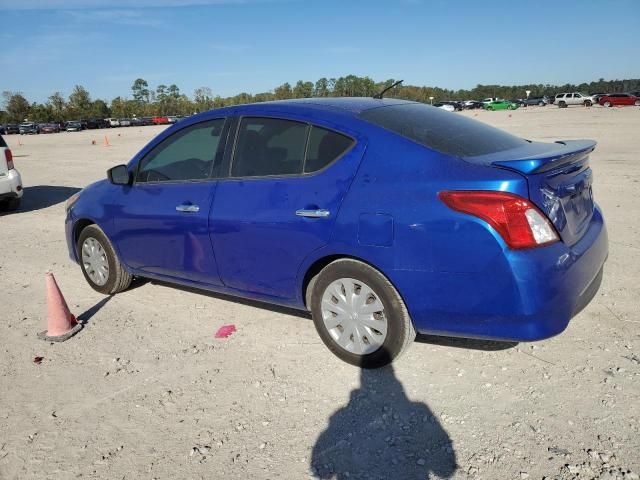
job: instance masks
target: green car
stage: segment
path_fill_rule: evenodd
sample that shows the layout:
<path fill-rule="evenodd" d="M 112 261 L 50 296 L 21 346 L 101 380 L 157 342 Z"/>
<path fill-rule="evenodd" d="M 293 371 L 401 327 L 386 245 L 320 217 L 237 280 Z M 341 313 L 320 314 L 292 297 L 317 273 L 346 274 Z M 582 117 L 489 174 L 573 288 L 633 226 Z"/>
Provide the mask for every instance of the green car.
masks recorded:
<path fill-rule="evenodd" d="M 519 108 L 519 104 L 511 102 L 507 100 L 499 100 L 493 101 L 484 105 L 485 110 L 505 110 L 503 109 L 514 110 Z"/>

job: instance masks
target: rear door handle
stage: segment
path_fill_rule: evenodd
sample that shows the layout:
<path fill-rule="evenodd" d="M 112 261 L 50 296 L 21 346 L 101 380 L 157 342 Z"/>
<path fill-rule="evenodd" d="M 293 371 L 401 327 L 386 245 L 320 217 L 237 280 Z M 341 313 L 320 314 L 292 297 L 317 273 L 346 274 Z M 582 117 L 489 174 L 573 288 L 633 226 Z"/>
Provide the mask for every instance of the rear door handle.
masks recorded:
<path fill-rule="evenodd" d="M 184 204 L 176 206 L 176 211 L 183 212 L 191 213 L 195 213 L 199 211 L 199 207 L 198 205 L 188 204 Z"/>
<path fill-rule="evenodd" d="M 330 212 L 324 209 L 318 209 L 312 210 L 302 209 L 296 211 L 296 216 L 311 218 L 325 218 L 329 216 Z"/>

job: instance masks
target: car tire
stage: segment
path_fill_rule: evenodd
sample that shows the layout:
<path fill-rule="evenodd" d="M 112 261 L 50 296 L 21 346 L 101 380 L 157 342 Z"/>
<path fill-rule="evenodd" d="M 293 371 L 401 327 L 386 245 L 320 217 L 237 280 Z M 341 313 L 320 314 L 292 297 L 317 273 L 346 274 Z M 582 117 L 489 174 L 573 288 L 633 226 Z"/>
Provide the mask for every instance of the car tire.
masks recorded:
<path fill-rule="evenodd" d="M 21 198 L 12 198 L 5 201 L 3 207 L 8 211 L 15 211 L 19 209 L 21 202 Z"/>
<path fill-rule="evenodd" d="M 603 106 L 607 107 L 611 107 L 612 105 L 613 104 L 609 101 L 605 101 L 603 104 Z"/>
<path fill-rule="evenodd" d="M 635 106 L 640 106 L 640 100 L 636 100 L 634 103 Z"/>
<path fill-rule="evenodd" d="M 311 301 L 311 310 L 314 323 L 320 337 L 331 352 L 347 363 L 367 369 L 382 367 L 391 363 L 402 354 L 413 341 L 416 335 L 412 322 L 404 302 L 396 289 L 382 273 L 365 263 L 351 259 L 340 259 L 328 265 L 319 273 L 312 286 Z M 352 291 L 352 299 L 357 299 L 361 295 L 368 295 L 365 299 L 355 304 L 347 299 L 348 291 Z M 345 318 L 339 321 L 337 310 L 344 312 Z M 351 333 L 347 339 L 344 334 L 347 328 Z M 382 310 L 373 311 L 377 307 Z"/>
<path fill-rule="evenodd" d="M 586 107 L 590 107 L 592 106 L 592 102 L 590 100 L 586 100 L 584 103 L 585 108 Z"/>
<path fill-rule="evenodd" d="M 124 268 L 119 260 L 111 243 L 102 230 L 96 224 L 88 226 L 81 231 L 76 247 L 79 261 L 85 279 L 93 289 L 101 293 L 111 295 L 126 290 L 131 283 L 133 277 Z"/>
<path fill-rule="evenodd" d="M 538 106 L 543 107 L 541 106 L 545 106 L 545 103 L 544 102 L 540 102 L 539 101 Z"/>
<path fill-rule="evenodd" d="M 561 108 L 566 108 L 567 106 L 566 102 L 562 101 L 558 103 L 558 107 Z"/>

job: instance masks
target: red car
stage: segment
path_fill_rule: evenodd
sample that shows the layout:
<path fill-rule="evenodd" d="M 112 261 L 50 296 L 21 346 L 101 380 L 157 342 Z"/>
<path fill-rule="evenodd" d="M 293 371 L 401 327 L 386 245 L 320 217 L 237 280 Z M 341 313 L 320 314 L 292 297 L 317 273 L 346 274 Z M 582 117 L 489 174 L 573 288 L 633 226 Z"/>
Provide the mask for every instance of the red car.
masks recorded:
<path fill-rule="evenodd" d="M 54 123 L 48 123 L 44 124 L 40 124 L 40 133 L 59 133 L 60 129 L 58 125 Z"/>
<path fill-rule="evenodd" d="M 152 123 L 155 125 L 161 125 L 168 124 L 170 123 L 168 117 L 164 116 L 157 116 L 152 118 Z"/>
<path fill-rule="evenodd" d="M 640 98 L 630 94 L 624 93 L 618 93 L 602 96 L 599 100 L 599 104 L 606 107 L 627 105 L 631 105 L 640 106 Z"/>

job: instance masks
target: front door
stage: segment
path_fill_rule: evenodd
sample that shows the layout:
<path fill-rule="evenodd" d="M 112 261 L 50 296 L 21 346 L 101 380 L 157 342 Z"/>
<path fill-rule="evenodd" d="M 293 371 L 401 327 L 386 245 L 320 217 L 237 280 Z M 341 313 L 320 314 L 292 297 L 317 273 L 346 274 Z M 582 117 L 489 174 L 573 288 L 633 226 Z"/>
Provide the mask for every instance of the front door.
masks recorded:
<path fill-rule="evenodd" d="M 115 216 L 115 240 L 121 257 L 128 266 L 141 272 L 219 286 L 220 281 L 209 234 L 209 214 L 216 190 L 218 172 L 224 152 L 224 119 L 216 119 L 189 126 L 172 134 L 161 142 L 140 160 L 133 185 L 122 190 L 117 207 L 119 211 Z"/>
<path fill-rule="evenodd" d="M 308 255 L 328 242 L 341 203 L 350 185 L 365 148 L 365 141 L 359 138 L 357 143 L 348 136 L 302 122 L 273 118 L 244 117 L 240 120 L 234 157 L 231 165 L 230 178 L 219 181 L 211 214 L 212 239 L 221 277 L 225 285 L 240 290 L 287 300 L 296 298 L 295 283 L 300 265 Z"/>

